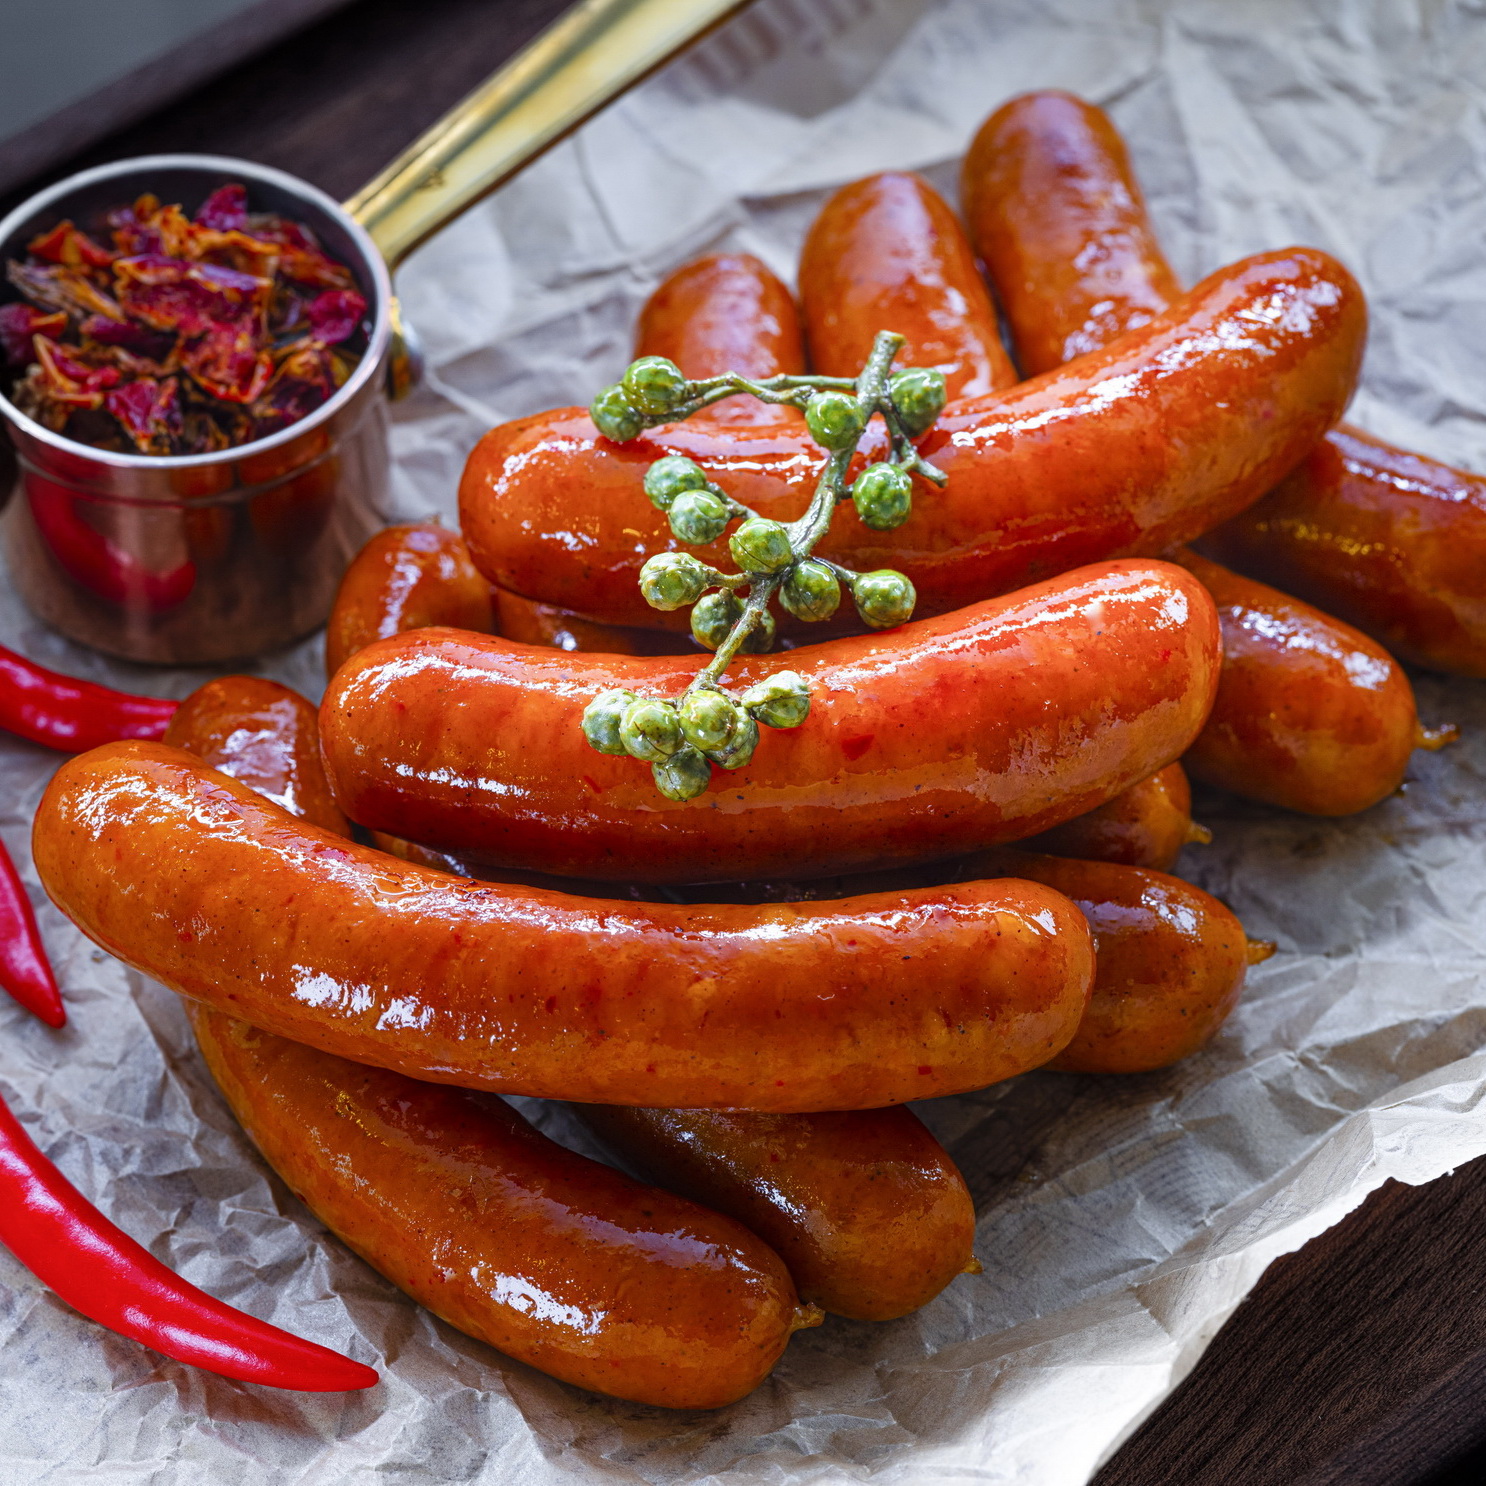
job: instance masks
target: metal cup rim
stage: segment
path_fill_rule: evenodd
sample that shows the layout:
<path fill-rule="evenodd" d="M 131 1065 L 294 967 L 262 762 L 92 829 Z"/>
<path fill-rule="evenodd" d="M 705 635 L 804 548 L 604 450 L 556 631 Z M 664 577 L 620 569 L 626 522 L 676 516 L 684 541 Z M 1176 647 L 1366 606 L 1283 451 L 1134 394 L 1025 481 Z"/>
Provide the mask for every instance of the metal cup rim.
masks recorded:
<path fill-rule="evenodd" d="M 154 456 L 104 450 L 58 435 L 29 418 L 10 401 L 0 381 L 0 413 L 30 438 L 69 455 L 81 456 L 118 469 L 177 470 L 227 464 L 282 447 L 336 417 L 382 369 L 391 340 L 389 306 L 393 292 L 386 263 L 369 234 L 341 203 L 303 179 L 276 168 L 228 156 L 186 153 L 162 153 L 122 159 L 75 173 L 35 193 L 0 220 L 0 242 L 4 242 L 27 217 L 84 187 L 143 170 L 191 168 L 211 169 L 275 185 L 338 220 L 361 251 L 374 288 L 375 312 L 367 348 L 354 372 L 334 395 L 309 415 L 264 438 L 223 450 L 201 454 Z"/>

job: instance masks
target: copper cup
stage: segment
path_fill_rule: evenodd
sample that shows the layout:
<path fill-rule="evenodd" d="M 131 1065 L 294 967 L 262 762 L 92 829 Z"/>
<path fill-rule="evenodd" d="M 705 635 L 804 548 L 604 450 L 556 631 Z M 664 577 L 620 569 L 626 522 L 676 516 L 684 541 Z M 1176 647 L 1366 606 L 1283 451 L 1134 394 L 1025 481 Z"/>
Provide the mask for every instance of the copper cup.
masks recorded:
<path fill-rule="evenodd" d="M 391 290 L 389 267 L 629 86 L 747 2 L 743 0 L 582 0 L 344 206 L 292 175 L 248 162 L 213 156 L 161 155 L 121 161 L 77 174 L 32 197 L 0 223 L 0 260 L 24 257 L 28 242 L 67 217 L 84 226 L 147 191 L 192 213 L 213 189 L 230 181 L 246 184 L 251 210 L 275 212 L 311 227 L 328 253 L 348 267 L 368 303 L 367 350 L 347 383 L 311 415 L 267 438 L 224 452 L 167 458 L 106 452 L 53 434 L 22 413 L 0 387 L 0 409 L 14 447 L 14 474 L 0 461 L 0 501 L 14 487 L 0 524 L 0 538 L 17 590 L 33 612 L 70 638 L 132 661 L 182 665 L 230 662 L 284 647 L 323 624 L 347 560 L 383 522 L 388 469 L 386 398 L 404 393 L 417 373 Z M 0 283 L 0 303 L 19 295 Z"/>
<path fill-rule="evenodd" d="M 292 426 L 240 448 L 203 455 L 159 457 L 101 451 L 54 434 L 23 414 L 0 392 L 18 464 L 13 495 L 0 522 L 0 538 L 18 593 L 38 616 L 74 640 L 134 661 L 195 665 L 240 659 L 287 646 L 322 624 L 347 561 L 383 521 L 388 466 L 384 385 L 391 338 L 391 285 L 385 262 L 369 235 L 336 201 L 291 175 L 244 161 L 210 156 L 160 155 L 121 161 L 75 175 L 35 197 L 0 224 L 0 259 L 24 257 L 27 242 L 67 217 L 84 225 L 147 191 L 192 211 L 217 187 L 235 181 L 247 185 L 252 210 L 276 212 L 309 226 L 330 254 L 349 268 L 368 304 L 367 349 L 347 382 L 323 405 Z"/>

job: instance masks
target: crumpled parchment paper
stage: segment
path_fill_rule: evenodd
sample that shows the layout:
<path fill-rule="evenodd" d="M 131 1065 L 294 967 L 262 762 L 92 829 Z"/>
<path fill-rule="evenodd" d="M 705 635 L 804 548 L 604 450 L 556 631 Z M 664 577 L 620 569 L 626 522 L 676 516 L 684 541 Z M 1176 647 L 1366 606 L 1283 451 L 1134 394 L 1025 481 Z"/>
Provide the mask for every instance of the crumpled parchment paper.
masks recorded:
<path fill-rule="evenodd" d="M 962 1278 L 921 1314 L 887 1326 L 834 1320 L 795 1339 L 773 1378 L 746 1402 L 716 1413 L 680 1414 L 600 1400 L 514 1363 L 432 1319 L 330 1238 L 260 1163 L 204 1076 L 174 997 L 97 952 L 47 904 L 39 912 L 73 1015 L 61 1035 L 0 1004 L 0 1087 L 47 1152 L 121 1224 L 192 1280 L 264 1317 L 382 1367 L 383 1384 L 364 1395 L 306 1398 L 235 1385 L 167 1362 L 71 1314 L 0 1251 L 0 1483 L 423 1483 L 1082 1482 L 1181 1378 L 1269 1261 L 1331 1225 L 1387 1177 L 1422 1183 L 1486 1151 L 1486 685 L 1420 677 L 1422 716 L 1461 723 L 1465 742 L 1415 760 L 1406 792 L 1358 818 L 1319 822 L 1203 795 L 1214 844 L 1187 852 L 1179 870 L 1229 902 L 1280 954 L 1252 972 L 1245 1001 L 1211 1048 L 1166 1073 L 1110 1080 L 1040 1073 L 921 1109 L 963 1168 L 978 1200 L 984 1277 Z M 1322 245 L 1351 265 L 1372 298 L 1373 333 L 1355 421 L 1415 448 L 1486 469 L 1486 124 L 1478 96 L 1486 49 L 1479 4 L 1458 0 L 762 0 L 754 9 L 621 102 L 423 250 L 400 275 L 405 307 L 431 352 L 428 385 L 396 415 L 395 518 L 453 514 L 455 481 L 468 448 L 490 422 L 586 398 L 624 365 L 636 309 L 663 273 L 701 251 L 748 248 L 789 278 L 802 232 L 828 189 L 876 168 L 920 168 L 952 195 L 959 156 L 981 117 L 1028 87 L 1070 87 L 1108 106 L 1127 136 L 1167 248 L 1189 281 L 1241 254 L 1298 241 Z M 139 689 L 184 694 L 205 675 L 147 673 L 80 652 L 0 598 L 0 640 L 57 667 Z M 0 738 L 4 840 L 28 872 L 28 823 L 54 757 Z M 317 695 L 317 642 L 262 669 Z M 557 1137 L 583 1144 L 560 1110 L 525 1102 Z"/>

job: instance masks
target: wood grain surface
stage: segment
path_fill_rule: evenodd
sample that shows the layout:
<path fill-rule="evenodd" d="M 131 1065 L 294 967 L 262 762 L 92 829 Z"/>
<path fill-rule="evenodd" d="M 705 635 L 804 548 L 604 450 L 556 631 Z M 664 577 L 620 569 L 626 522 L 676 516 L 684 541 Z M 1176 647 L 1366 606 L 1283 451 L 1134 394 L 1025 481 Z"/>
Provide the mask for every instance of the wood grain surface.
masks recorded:
<path fill-rule="evenodd" d="M 1271 1267 L 1186 1380 L 1097 1476 L 1097 1486 L 1470 1486 L 1486 1481 L 1486 1165 L 1485 1159 L 1420 1189 L 1389 1183 L 1336 1228 Z M 343 199 L 566 7 L 561 0 L 361 0 L 0 200 L 2 210 L 48 181 L 92 163 L 157 150 L 195 150 L 241 156 L 292 171 Z"/>

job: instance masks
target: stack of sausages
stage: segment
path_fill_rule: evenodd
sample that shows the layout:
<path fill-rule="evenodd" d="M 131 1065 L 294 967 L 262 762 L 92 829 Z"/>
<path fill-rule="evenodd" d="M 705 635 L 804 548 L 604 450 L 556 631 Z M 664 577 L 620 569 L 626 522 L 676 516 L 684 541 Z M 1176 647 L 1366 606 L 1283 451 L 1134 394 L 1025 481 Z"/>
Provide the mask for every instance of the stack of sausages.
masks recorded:
<path fill-rule="evenodd" d="M 981 129 L 964 164 L 965 233 L 950 207 L 915 175 L 875 175 L 830 199 L 803 245 L 798 301 L 757 259 L 725 254 L 685 266 L 645 306 L 636 354 L 669 356 L 688 375 L 856 374 L 879 329 L 907 337 L 900 363 L 943 370 L 952 401 L 921 447 L 949 484 L 921 490 L 907 525 L 875 533 L 841 512 L 820 551 L 857 569 L 893 565 L 915 582 L 922 618 L 885 633 L 783 623 L 792 651 L 740 660 L 740 686 L 788 666 L 811 682 L 812 715 L 694 801 L 665 801 L 644 772 L 587 748 L 577 720 L 603 690 L 675 695 L 700 663 L 687 636 L 640 599 L 640 564 L 677 544 L 641 489 L 648 464 L 679 452 L 760 513 L 787 521 L 803 509 L 821 460 L 796 410 L 737 397 L 620 447 L 573 407 L 494 428 L 472 452 L 460 490 L 461 535 L 431 525 L 393 528 L 374 539 L 348 571 L 326 637 L 331 683 L 320 710 L 273 682 L 223 677 L 186 702 L 162 743 L 109 744 L 63 766 L 37 815 L 35 858 L 50 895 L 97 943 L 186 996 L 204 1058 L 264 1156 L 327 1225 L 394 1282 L 452 1324 L 557 1377 L 618 1397 L 681 1407 L 714 1407 L 744 1396 L 821 1312 L 886 1321 L 922 1305 L 975 1264 L 973 1208 L 960 1173 L 904 1103 L 976 1089 L 1039 1066 L 1110 1075 L 1162 1068 L 1204 1045 L 1237 1001 L 1246 966 L 1267 953 L 1219 902 L 1167 873 L 1194 828 L 1184 773 L 1288 809 L 1333 816 L 1368 808 L 1399 787 L 1412 749 L 1449 739 L 1420 727 L 1409 682 L 1384 644 L 1419 665 L 1486 676 L 1486 486 L 1337 426 L 1356 382 L 1367 316 L 1357 283 L 1326 253 L 1297 247 L 1242 260 L 1182 294 L 1156 245 L 1122 144 L 1101 112 L 1065 94 L 1033 94 L 1006 105 Z M 498 1098 L 503 1092 L 566 1100 L 641 1182 L 551 1143 Z"/>

